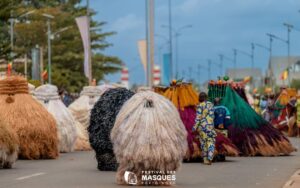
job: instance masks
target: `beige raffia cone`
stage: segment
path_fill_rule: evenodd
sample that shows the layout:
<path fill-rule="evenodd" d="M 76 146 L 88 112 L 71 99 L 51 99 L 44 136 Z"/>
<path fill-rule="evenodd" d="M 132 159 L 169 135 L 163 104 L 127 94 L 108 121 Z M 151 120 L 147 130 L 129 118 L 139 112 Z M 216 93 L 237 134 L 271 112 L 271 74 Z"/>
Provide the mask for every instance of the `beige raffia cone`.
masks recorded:
<path fill-rule="evenodd" d="M 76 121 L 69 110 L 63 103 L 58 95 L 58 90 L 56 86 L 47 84 L 48 85 L 43 85 L 39 87 L 34 91 L 34 95 L 38 100 L 53 116 L 55 118 L 58 132 L 59 144 L 59 151 L 63 153 L 67 152 L 71 152 L 74 151 L 74 148 L 77 137 Z"/>
<path fill-rule="evenodd" d="M 142 171 L 163 171 L 167 174 L 167 171 L 176 171 L 180 166 L 183 158 L 187 149 L 187 133 L 176 108 L 169 100 L 162 96 L 151 91 L 144 91 L 136 94 L 124 104 L 118 115 L 114 126 L 111 133 L 111 137 L 113 144 L 115 153 L 119 166 L 117 173 L 116 178 L 118 184 L 126 184 L 124 177 L 125 170 L 135 173 L 138 178 L 138 184 L 141 184 Z M 168 183 L 168 181 L 157 181 L 159 185 L 163 183 Z"/>
<path fill-rule="evenodd" d="M 76 144 L 75 145 L 75 150 L 80 151 L 87 150 L 91 150 L 91 147 L 90 147 L 87 129 L 90 119 L 90 114 L 91 110 L 95 104 L 101 96 L 106 90 L 110 88 L 114 88 L 114 86 L 112 86 L 104 84 L 105 85 L 99 86 L 88 86 L 84 87 L 82 93 L 81 91 L 80 97 L 76 100 L 68 107 L 73 116 L 77 122 L 76 124 L 77 124 L 76 128 L 78 133 L 78 139 Z"/>

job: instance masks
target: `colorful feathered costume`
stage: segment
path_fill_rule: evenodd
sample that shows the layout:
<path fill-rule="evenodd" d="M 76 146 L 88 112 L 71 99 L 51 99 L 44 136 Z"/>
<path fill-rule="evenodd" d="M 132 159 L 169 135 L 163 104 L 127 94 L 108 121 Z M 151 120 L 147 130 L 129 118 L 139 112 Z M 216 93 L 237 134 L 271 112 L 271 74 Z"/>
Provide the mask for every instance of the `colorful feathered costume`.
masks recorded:
<path fill-rule="evenodd" d="M 95 105 L 91 112 L 90 124 L 88 128 L 89 138 L 90 143 L 92 147 L 95 151 L 98 164 L 98 169 L 102 171 L 113 171 L 117 169 L 117 165 L 115 157 L 113 152 L 113 148 L 112 144 L 110 140 L 110 132 L 114 125 L 116 117 L 124 103 L 134 95 L 134 93 L 124 88 L 118 88 L 114 89 L 111 89 L 105 92 L 98 101 Z"/>
<path fill-rule="evenodd" d="M 11 168 L 17 159 L 18 155 L 19 142 L 17 136 L 10 126 L 9 126 L 2 121 L 0 121 L 0 169 L 3 168 L 8 169 L 6 168 Z"/>
<path fill-rule="evenodd" d="M 176 108 L 171 102 L 164 97 L 151 91 L 144 91 L 136 94 L 125 103 L 118 115 L 114 126 L 111 133 L 111 137 L 115 154 L 119 165 L 116 177 L 117 184 L 126 184 L 124 177 L 124 173 L 127 171 L 133 172 L 137 177 L 137 184 L 140 185 L 145 183 L 141 177 L 144 171 L 159 171 L 167 174 L 171 171 L 176 171 L 179 167 L 187 149 L 187 140 L 186 142 L 187 133 Z M 150 185 L 168 185 L 169 181 L 165 179 L 161 181 L 149 181 Z"/>
<path fill-rule="evenodd" d="M 11 76 L 0 81 L 0 118 L 9 125 L 10 125 L 17 135 L 20 143 L 19 158 L 24 159 L 53 159 L 58 157 L 58 143 L 56 123 L 53 117 L 38 101 L 34 100 L 30 94 L 29 94 L 27 81 L 23 77 L 15 76 Z"/>
<path fill-rule="evenodd" d="M 211 82 L 209 85 L 209 97 L 212 102 L 216 97 L 222 98 L 221 104 L 227 107 L 230 112 L 231 116 L 231 125 L 228 129 L 229 133 L 229 137 L 232 141 L 239 149 L 242 155 L 247 156 L 263 155 L 264 156 L 274 156 L 282 154 L 289 154 L 295 150 L 287 138 L 283 135 L 270 124 L 266 121 L 251 108 L 251 106 L 232 89 L 231 84 L 223 81 L 216 82 Z"/>
<path fill-rule="evenodd" d="M 87 127 L 89 126 L 90 118 L 90 112 L 93 107 L 98 100 L 105 91 L 110 88 L 113 88 L 113 86 L 107 85 L 105 84 L 101 86 L 85 86 L 80 94 L 80 97 L 76 100 L 68 107 L 76 121 L 78 122 L 76 128 L 77 126 L 77 131 L 79 135 L 79 139 L 81 141 L 76 143 L 75 150 L 90 150 L 89 137 L 88 139 Z"/>
<path fill-rule="evenodd" d="M 72 152 L 74 149 L 75 144 L 77 137 L 76 122 L 70 111 L 68 109 L 62 102 L 58 94 L 58 90 L 56 86 L 47 84 L 48 85 L 43 85 L 39 87 L 34 91 L 34 95 L 41 103 L 53 116 L 56 120 L 57 128 L 58 132 L 59 146 L 59 151 L 62 152 Z"/>
<path fill-rule="evenodd" d="M 187 139 L 189 148 L 188 152 L 185 158 L 187 161 L 192 160 L 197 160 L 197 158 L 201 157 L 200 147 L 199 149 L 200 144 L 198 140 L 193 133 L 192 129 L 195 124 L 196 112 L 196 107 L 199 103 L 197 94 L 192 87 L 192 84 L 188 83 L 172 82 L 171 86 L 166 88 L 158 87 L 160 88 L 155 88 L 155 91 L 161 94 L 173 102 L 173 103 L 177 108 L 188 133 Z M 215 154 L 220 154 L 233 156 L 237 156 L 239 152 L 236 147 L 232 144 L 230 140 L 222 135 L 223 134 L 218 133 L 216 139 L 216 149 L 217 153 Z"/>

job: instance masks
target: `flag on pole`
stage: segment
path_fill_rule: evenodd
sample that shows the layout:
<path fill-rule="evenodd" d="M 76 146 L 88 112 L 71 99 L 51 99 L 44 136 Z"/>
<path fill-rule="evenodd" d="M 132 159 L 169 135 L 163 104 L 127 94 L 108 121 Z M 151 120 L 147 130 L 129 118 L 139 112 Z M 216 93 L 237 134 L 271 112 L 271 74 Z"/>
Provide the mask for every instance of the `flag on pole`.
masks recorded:
<path fill-rule="evenodd" d="M 146 75 L 147 70 L 146 72 L 147 68 L 147 45 L 146 40 L 139 40 L 138 43 L 138 49 L 141 61 L 142 64 L 144 69 Z"/>
<path fill-rule="evenodd" d="M 89 20 L 87 16 L 76 17 L 76 22 L 78 26 L 81 36 L 83 42 L 84 52 L 84 72 L 85 76 L 89 78 L 89 60 L 90 52 L 89 54 L 90 49 L 91 45 L 90 47 L 89 32 Z"/>
<path fill-rule="evenodd" d="M 12 64 L 11 60 L 8 64 L 7 69 L 7 76 L 10 76 L 11 74 L 12 68 Z"/>
<path fill-rule="evenodd" d="M 288 77 L 288 73 L 289 75 L 288 69 L 284 70 L 281 74 L 281 80 L 286 80 Z"/>
<path fill-rule="evenodd" d="M 47 80 L 48 78 L 48 67 L 46 67 L 42 73 L 42 76 L 43 80 Z"/>

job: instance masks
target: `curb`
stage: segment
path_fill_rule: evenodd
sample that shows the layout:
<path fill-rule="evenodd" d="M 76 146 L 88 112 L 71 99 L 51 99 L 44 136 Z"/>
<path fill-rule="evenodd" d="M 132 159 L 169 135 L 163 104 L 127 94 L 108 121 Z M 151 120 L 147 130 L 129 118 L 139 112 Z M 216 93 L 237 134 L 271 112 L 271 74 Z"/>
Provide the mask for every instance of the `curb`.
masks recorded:
<path fill-rule="evenodd" d="M 300 170 L 299 170 L 295 172 L 285 184 L 283 187 L 284 188 L 300 188 Z"/>

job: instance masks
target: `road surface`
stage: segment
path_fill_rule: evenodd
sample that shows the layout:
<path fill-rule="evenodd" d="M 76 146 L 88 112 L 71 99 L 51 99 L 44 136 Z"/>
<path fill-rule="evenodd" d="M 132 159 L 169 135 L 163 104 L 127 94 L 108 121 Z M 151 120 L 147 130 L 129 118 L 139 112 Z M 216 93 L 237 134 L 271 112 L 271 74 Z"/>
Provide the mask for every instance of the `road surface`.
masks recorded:
<path fill-rule="evenodd" d="M 176 175 L 176 187 L 211 188 L 278 188 L 282 187 L 292 174 L 300 168 L 300 154 L 298 150 L 290 156 L 274 157 L 245 157 L 227 158 L 227 162 L 223 162 L 215 163 L 211 166 L 206 166 L 199 163 L 194 163 L 184 164 L 180 170 Z M 73 152 L 75 153 L 62 154 L 58 160 L 39 160 L 35 161 L 23 160 L 18 160 L 13 169 L 5 170 L 0 170 L 0 187 L 3 188 L 89 188 L 97 188 L 124 187 L 115 184 L 115 172 L 101 172 L 96 169 L 96 162 L 93 152 Z M 291 140 L 296 148 L 300 146 L 300 138 Z"/>

